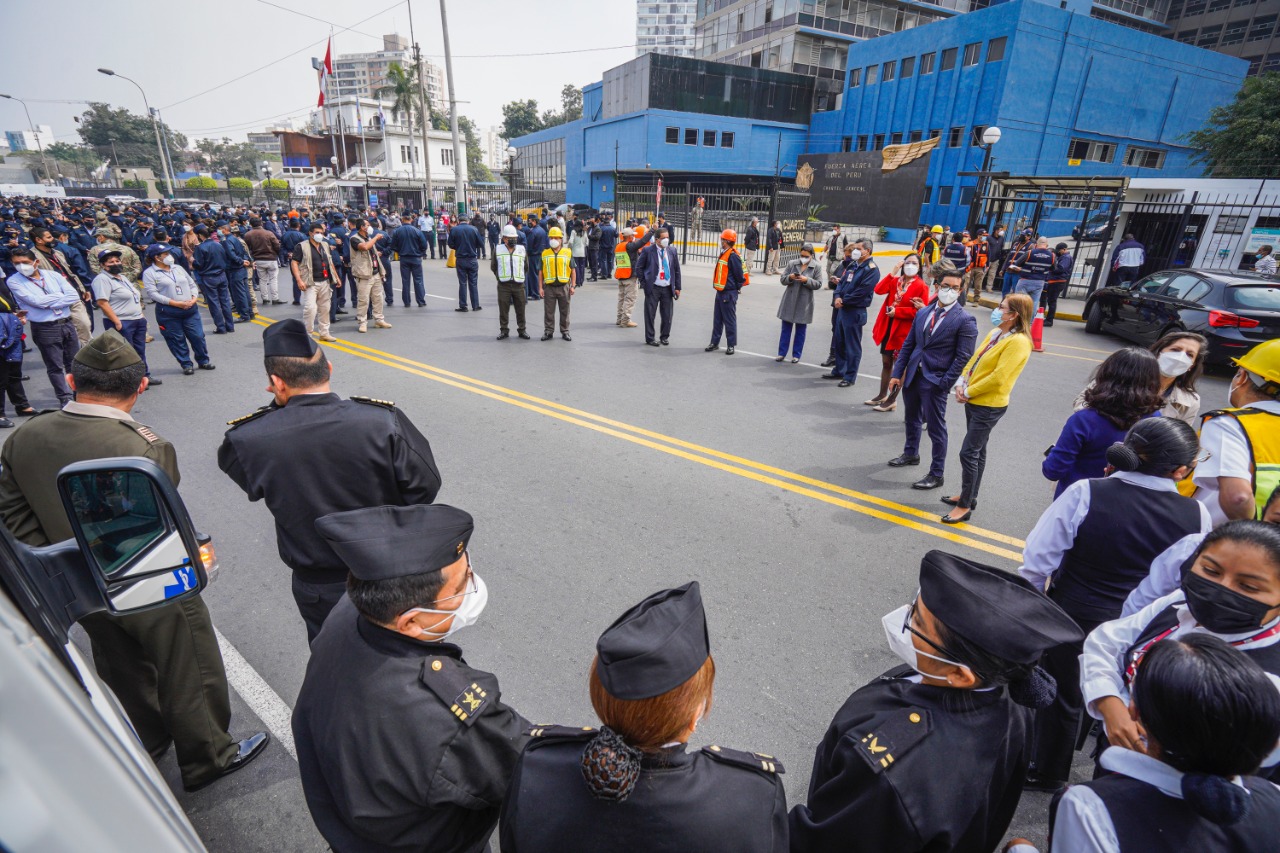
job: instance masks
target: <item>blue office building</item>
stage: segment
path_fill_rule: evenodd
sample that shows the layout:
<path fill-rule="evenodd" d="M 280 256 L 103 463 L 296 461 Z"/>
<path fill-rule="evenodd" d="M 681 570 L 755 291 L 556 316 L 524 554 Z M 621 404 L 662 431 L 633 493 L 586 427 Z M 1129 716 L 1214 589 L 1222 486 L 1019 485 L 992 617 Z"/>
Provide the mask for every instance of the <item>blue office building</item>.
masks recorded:
<path fill-rule="evenodd" d="M 958 173 L 982 168 L 981 132 L 992 125 L 1000 128 L 1003 138 L 993 147 L 991 168 L 1021 176 L 1108 177 L 1177 177 L 1201 175 L 1183 136 L 1204 125 L 1212 107 L 1230 102 L 1242 84 L 1247 62 L 1032 0 L 1010 0 L 982 10 L 850 46 L 844 93 L 838 109 L 813 115 L 806 152 L 877 150 L 887 145 L 939 137 L 941 142 L 931 155 L 927 194 L 919 222 L 963 228 L 978 180 Z"/>

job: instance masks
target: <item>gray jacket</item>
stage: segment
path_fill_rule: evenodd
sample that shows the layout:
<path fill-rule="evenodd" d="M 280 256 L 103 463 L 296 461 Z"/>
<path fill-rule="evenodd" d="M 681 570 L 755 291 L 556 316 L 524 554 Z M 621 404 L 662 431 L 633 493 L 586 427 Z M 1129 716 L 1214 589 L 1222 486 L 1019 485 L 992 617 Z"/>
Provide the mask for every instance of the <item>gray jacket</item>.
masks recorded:
<path fill-rule="evenodd" d="M 787 322 L 806 325 L 812 322 L 814 305 L 814 292 L 821 287 L 825 276 L 821 264 L 815 259 L 810 259 L 807 270 L 803 269 L 803 259 L 797 258 L 788 263 L 780 278 L 780 282 L 785 288 L 777 313 L 778 319 Z M 793 274 L 803 275 L 808 280 L 804 282 L 793 281 L 789 278 Z"/>

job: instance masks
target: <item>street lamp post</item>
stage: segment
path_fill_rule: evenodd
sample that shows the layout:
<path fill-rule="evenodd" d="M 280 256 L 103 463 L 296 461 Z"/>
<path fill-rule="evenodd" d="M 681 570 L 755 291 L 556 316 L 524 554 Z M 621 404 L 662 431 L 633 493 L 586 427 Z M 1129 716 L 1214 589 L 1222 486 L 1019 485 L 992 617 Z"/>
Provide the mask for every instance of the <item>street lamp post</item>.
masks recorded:
<path fill-rule="evenodd" d="M 978 183 L 973 200 L 971 201 L 968 219 L 968 228 L 972 234 L 976 234 L 978 211 L 990 182 L 990 169 L 993 147 L 1001 140 L 1002 132 L 997 126 L 990 126 L 983 130 L 979 144 L 984 152 L 983 163 Z"/>
<path fill-rule="evenodd" d="M 144 90 L 136 81 L 126 76 L 118 74 L 111 69 L 99 68 L 98 72 L 108 76 L 120 77 L 136 86 L 144 99 L 144 105 L 150 118 L 155 136 L 161 170 L 165 175 L 165 180 L 168 187 L 168 194 L 170 198 L 175 197 L 175 176 L 169 172 L 159 128 L 155 114 L 150 107 Z"/>
<path fill-rule="evenodd" d="M 264 160 L 259 163 L 259 170 L 263 177 L 263 190 L 267 205 L 269 208 L 271 203 L 270 192 L 270 183 L 272 176 L 272 169 L 269 161 Z"/>
<path fill-rule="evenodd" d="M 0 94 L 0 98 L 12 100 L 16 100 L 22 104 L 28 120 L 28 125 L 36 141 L 41 160 L 42 167 L 46 177 L 52 179 L 52 174 L 51 174 L 44 154 L 42 142 L 38 130 L 35 128 L 25 101 L 8 94 Z"/>

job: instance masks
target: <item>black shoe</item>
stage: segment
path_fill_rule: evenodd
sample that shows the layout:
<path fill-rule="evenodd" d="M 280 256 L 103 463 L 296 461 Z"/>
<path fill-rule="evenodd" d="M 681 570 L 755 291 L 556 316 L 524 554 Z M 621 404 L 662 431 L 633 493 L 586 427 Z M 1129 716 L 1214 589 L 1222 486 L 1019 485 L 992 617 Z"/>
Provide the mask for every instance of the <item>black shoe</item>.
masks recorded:
<path fill-rule="evenodd" d="M 658 347 L 661 345 L 656 341 L 650 340 L 645 342 L 648 346 Z"/>
<path fill-rule="evenodd" d="M 4 416 L 0 416 L 0 429 L 5 429 L 12 428 L 16 425 L 11 420 Z"/>
<path fill-rule="evenodd" d="M 837 387 L 851 387 L 854 383 L 847 380 L 843 380 L 838 383 Z"/>
<path fill-rule="evenodd" d="M 571 341 L 572 339 L 569 333 L 562 333 L 561 337 L 565 341 Z"/>
<path fill-rule="evenodd" d="M 1033 771 L 1027 773 L 1027 775 L 1024 785 L 1024 790 L 1029 790 L 1052 793 L 1056 792 L 1062 788 L 1067 784 L 1065 780 L 1053 780 L 1042 777 Z"/>
<path fill-rule="evenodd" d="M 532 337 L 525 332 L 521 331 L 518 334 L 518 338 L 528 340 Z"/>
<path fill-rule="evenodd" d="M 423 308 L 427 307 L 427 303 L 418 303 L 417 306 Z"/>
<path fill-rule="evenodd" d="M 833 367 L 835 364 L 835 360 L 830 358 L 820 364 L 820 367 L 827 368 Z"/>
<path fill-rule="evenodd" d="M 148 381 L 149 387 L 158 386 L 163 384 L 163 380 L 153 377 L 148 376 Z"/>
<path fill-rule="evenodd" d="M 1053 320 L 1046 320 L 1042 323 L 1043 327 L 1052 327 L 1054 324 Z"/>
<path fill-rule="evenodd" d="M 957 518 L 954 518 L 947 514 L 940 516 L 940 521 L 945 524 L 957 524 L 969 521 L 972 515 L 972 509 L 970 509 L 965 511 L 963 515 Z"/>
<path fill-rule="evenodd" d="M 29 406 L 27 408 L 18 410 L 16 411 L 16 415 L 23 417 L 30 417 L 40 413 L 37 410 Z"/>
<path fill-rule="evenodd" d="M 912 484 L 912 489 L 923 490 L 928 490 L 937 488 L 943 485 L 944 481 L 943 477 L 930 475 L 926 476 Z"/>
<path fill-rule="evenodd" d="M 216 366 L 211 363 L 206 363 L 198 365 L 199 370 L 205 370 L 210 371 L 216 369 Z"/>
<path fill-rule="evenodd" d="M 734 346 L 728 346 L 725 353 L 727 355 L 732 355 L 736 352 Z"/>
<path fill-rule="evenodd" d="M 189 376 L 194 374 L 195 370 L 193 367 L 183 367 L 183 374 Z"/>
<path fill-rule="evenodd" d="M 228 327 L 225 331 L 228 333 L 234 333 L 235 330 L 234 327 Z"/>
<path fill-rule="evenodd" d="M 496 340 L 501 340 L 509 338 L 509 332 L 503 331 L 497 336 Z"/>
<path fill-rule="evenodd" d="M 467 312 L 469 309 L 466 307 L 461 307 L 454 309 L 456 313 L 457 312 Z"/>
<path fill-rule="evenodd" d="M 23 382 L 32 380 L 30 374 L 23 374 L 21 378 Z M 30 352 L 29 348 L 28 350 L 24 350 L 24 352 Z"/>
<path fill-rule="evenodd" d="M 271 304 L 276 305 L 281 305 L 285 304 L 284 301 L 280 300 L 273 300 L 272 299 Z"/>
<path fill-rule="evenodd" d="M 229 764 L 216 776 L 202 783 L 191 786 L 184 786 L 184 790 L 189 793 L 197 791 L 242 768 L 252 761 L 262 753 L 270 740 L 269 733 L 261 732 L 239 742 L 238 751 Z"/>
<path fill-rule="evenodd" d="M 545 333 L 540 340 L 545 342 L 551 340 L 554 336 L 550 333 Z"/>
<path fill-rule="evenodd" d="M 296 300 L 295 299 L 292 303 L 293 305 L 298 306 L 300 305 L 300 302 Z"/>
<path fill-rule="evenodd" d="M 904 454 L 891 460 L 887 463 L 890 467 L 901 467 L 918 465 L 920 461 L 920 456 L 909 456 Z"/>
<path fill-rule="evenodd" d="M 709 352 L 715 351 L 720 349 L 719 344 L 713 344 L 706 347 L 704 351 Z"/>
<path fill-rule="evenodd" d="M 349 313 L 341 307 L 336 310 L 336 314 L 341 315 L 345 315 Z"/>
<path fill-rule="evenodd" d="M 225 330 L 220 329 L 216 329 L 213 333 L 218 335 L 225 334 Z"/>
<path fill-rule="evenodd" d="M 482 310 L 482 306 L 476 305 L 478 306 L 473 306 L 471 310 L 474 311 L 478 311 Z"/>
<path fill-rule="evenodd" d="M 822 374 L 821 378 L 825 379 L 836 380 L 836 379 L 843 380 L 843 375 L 832 372 L 830 373 Z"/>
<path fill-rule="evenodd" d="M 661 339 L 659 343 L 663 346 L 668 346 L 669 344 L 669 340 L 667 339 Z"/>

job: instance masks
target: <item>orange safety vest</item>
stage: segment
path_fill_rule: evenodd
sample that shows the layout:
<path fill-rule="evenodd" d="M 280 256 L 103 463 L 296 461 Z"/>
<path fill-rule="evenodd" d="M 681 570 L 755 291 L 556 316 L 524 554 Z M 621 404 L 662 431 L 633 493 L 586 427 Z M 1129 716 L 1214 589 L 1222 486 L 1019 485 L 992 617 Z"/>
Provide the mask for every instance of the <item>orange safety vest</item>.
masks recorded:
<path fill-rule="evenodd" d="M 988 253 L 989 251 L 989 241 L 979 239 L 976 243 L 977 247 L 975 251 L 975 266 L 978 268 L 984 268 L 988 265 L 989 259 Z"/>
<path fill-rule="evenodd" d="M 627 241 L 624 239 L 617 244 L 615 251 L 615 266 L 614 277 L 619 280 L 624 280 L 629 279 L 632 275 L 632 268 L 629 254 L 626 249 Z"/>
<path fill-rule="evenodd" d="M 713 277 L 713 287 L 718 291 L 723 291 L 727 284 L 728 270 L 728 259 L 730 255 L 737 255 L 736 250 L 732 248 L 722 253 L 717 262 L 715 271 Z M 745 269 L 743 270 L 744 280 L 742 286 L 744 287 L 749 284 L 749 274 Z"/>

